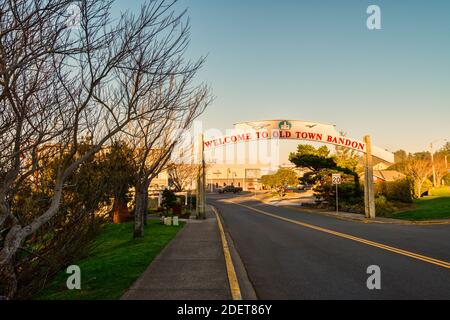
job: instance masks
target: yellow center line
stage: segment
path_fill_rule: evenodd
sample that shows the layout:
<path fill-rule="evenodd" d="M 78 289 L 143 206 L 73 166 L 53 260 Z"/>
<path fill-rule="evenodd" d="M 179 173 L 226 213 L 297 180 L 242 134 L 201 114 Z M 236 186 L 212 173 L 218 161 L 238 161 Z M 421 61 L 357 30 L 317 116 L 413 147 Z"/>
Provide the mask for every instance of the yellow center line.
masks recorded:
<path fill-rule="evenodd" d="M 364 244 L 382 249 L 419 260 L 442 267 L 450 270 L 450 262 L 443 261 L 404 250 L 361 238 L 347 234 L 335 231 L 321 227 L 298 221 L 287 218 L 280 216 L 258 209 L 245 205 L 230 201 L 232 203 L 239 206 L 244 207 L 264 215 L 288 222 L 308 228 L 347 239 Z"/>

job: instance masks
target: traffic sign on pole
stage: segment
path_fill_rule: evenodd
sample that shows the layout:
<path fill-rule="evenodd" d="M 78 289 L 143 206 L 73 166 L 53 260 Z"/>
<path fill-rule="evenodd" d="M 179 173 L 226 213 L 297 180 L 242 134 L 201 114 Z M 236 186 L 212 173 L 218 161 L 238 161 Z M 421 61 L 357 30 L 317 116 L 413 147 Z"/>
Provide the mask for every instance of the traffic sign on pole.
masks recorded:
<path fill-rule="evenodd" d="M 339 212 L 339 208 L 338 191 L 338 186 L 342 183 L 342 179 L 341 174 L 332 174 L 332 184 L 336 186 L 336 211 L 337 215 Z"/>
<path fill-rule="evenodd" d="M 340 185 L 342 183 L 342 179 L 341 174 L 332 174 L 332 181 L 333 185 Z"/>

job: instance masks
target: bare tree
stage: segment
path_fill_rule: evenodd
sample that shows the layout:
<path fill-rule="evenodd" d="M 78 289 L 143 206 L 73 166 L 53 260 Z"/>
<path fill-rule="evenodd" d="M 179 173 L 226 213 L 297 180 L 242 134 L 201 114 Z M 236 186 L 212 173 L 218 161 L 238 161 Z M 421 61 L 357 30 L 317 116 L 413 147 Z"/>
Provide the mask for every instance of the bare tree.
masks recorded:
<path fill-rule="evenodd" d="M 180 192 L 182 191 L 186 191 L 192 182 L 197 180 L 198 175 L 199 171 L 199 165 L 195 164 L 187 163 L 170 163 L 167 168 L 169 177 L 174 185 L 176 191 Z"/>
<path fill-rule="evenodd" d="M 13 215 L 12 201 L 20 185 L 37 170 L 44 157 L 51 157 L 55 152 L 49 149 L 42 150 L 44 145 L 67 133 L 71 129 L 66 117 L 70 110 L 64 88 L 55 70 L 62 67 L 61 57 L 65 54 L 75 53 L 76 48 L 64 23 L 64 16 L 68 1 L 0 1 L 0 109 L 0 235 L 2 235 L 3 245 L 0 251 L 0 281 L 5 283 L 7 297 L 12 298 L 17 284 L 13 262 L 13 258 L 23 239 L 34 231 L 37 226 L 45 222 L 45 218 L 35 221 L 33 225 L 23 226 L 20 217 Z M 66 75 L 61 73 L 60 77 L 67 81 Z"/>
<path fill-rule="evenodd" d="M 431 173 L 431 164 L 429 160 L 426 160 L 414 158 L 407 161 L 403 172 L 413 180 L 414 184 L 415 193 L 416 197 L 421 197 L 423 185 L 430 175 Z"/>
<path fill-rule="evenodd" d="M 135 152 L 135 165 L 137 169 L 135 177 L 135 223 L 134 236 L 139 237 L 143 236 L 148 199 L 148 190 L 151 182 L 160 172 L 166 168 L 175 147 L 180 141 L 181 136 L 189 129 L 192 123 L 204 110 L 210 101 L 209 89 L 205 86 L 191 86 L 192 80 L 202 63 L 201 61 L 184 69 L 162 86 L 157 94 L 149 97 L 142 103 L 152 105 L 155 111 L 150 117 L 143 117 L 126 131 L 128 138 L 129 144 L 134 146 Z"/>
<path fill-rule="evenodd" d="M 0 237 L 0 280 L 4 285 L 6 298 L 13 298 L 17 288 L 16 272 L 13 259 L 21 245 L 28 237 L 58 214 L 65 183 L 79 166 L 101 150 L 102 146 L 132 123 L 151 118 L 155 111 L 155 105 L 141 101 L 153 96 L 171 79 L 185 71 L 180 65 L 182 61 L 181 54 L 187 44 L 187 39 L 180 40 L 173 35 L 179 28 L 183 29 L 181 18 L 185 12 L 177 16 L 171 11 L 175 1 L 153 0 L 142 7 L 138 15 L 123 13 L 116 23 L 111 22 L 111 0 L 81 0 L 79 28 L 71 28 L 66 25 L 68 7 L 74 1 L 54 0 L 23 0 L 11 1 L 1 0 L 0 5 L 0 107 Z M 50 205 L 29 223 L 14 214 L 14 197 L 18 186 L 31 177 L 40 178 L 35 175 L 43 157 L 56 156 L 61 159 L 54 183 Z M 79 147 L 80 140 L 87 137 L 91 142 L 90 147 L 81 151 Z"/>

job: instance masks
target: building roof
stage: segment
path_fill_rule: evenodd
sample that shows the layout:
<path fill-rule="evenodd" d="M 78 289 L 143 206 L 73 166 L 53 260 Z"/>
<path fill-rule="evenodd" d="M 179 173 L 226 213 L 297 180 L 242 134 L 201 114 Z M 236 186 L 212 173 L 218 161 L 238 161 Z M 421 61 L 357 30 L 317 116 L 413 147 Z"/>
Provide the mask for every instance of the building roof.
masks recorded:
<path fill-rule="evenodd" d="M 394 181 L 400 180 L 405 178 L 407 177 L 403 174 L 397 171 L 393 170 L 374 170 L 373 173 L 374 177 L 375 177 L 381 180 L 389 182 Z"/>

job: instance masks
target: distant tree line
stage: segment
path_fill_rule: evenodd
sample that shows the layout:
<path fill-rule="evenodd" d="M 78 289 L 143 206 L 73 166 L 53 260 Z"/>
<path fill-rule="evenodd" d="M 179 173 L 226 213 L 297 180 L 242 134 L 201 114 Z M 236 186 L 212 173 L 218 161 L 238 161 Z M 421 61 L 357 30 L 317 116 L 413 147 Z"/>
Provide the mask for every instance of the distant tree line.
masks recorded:
<path fill-rule="evenodd" d="M 426 151 L 414 153 L 408 153 L 403 150 L 399 150 L 394 153 L 395 157 L 395 165 L 391 166 L 390 169 L 397 170 L 405 174 L 412 182 L 414 186 L 414 195 L 417 199 L 434 187 L 439 187 L 443 185 L 450 185 L 450 168 L 449 164 L 450 158 L 450 142 L 448 142 L 440 149 L 432 154 L 431 151 Z"/>

